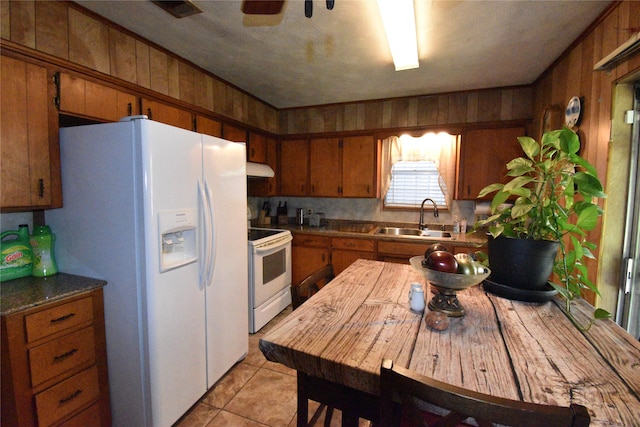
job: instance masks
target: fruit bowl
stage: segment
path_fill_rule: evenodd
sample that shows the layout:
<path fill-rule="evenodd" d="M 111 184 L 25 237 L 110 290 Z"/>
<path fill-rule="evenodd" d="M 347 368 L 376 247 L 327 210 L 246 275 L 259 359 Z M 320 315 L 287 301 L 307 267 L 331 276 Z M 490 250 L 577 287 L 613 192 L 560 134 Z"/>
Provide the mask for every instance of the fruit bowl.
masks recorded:
<path fill-rule="evenodd" d="M 457 292 L 479 284 L 487 278 L 491 273 L 489 269 L 485 267 L 482 274 L 469 275 L 463 274 L 442 272 L 430 269 L 422 266 L 423 255 L 410 258 L 410 265 L 429 282 L 433 288 L 434 296 L 428 304 L 430 310 L 443 312 L 451 317 L 460 317 L 465 315 L 465 311 L 457 298 L 456 293 Z"/>
<path fill-rule="evenodd" d="M 442 288 L 457 290 L 463 290 L 472 286 L 478 285 L 490 275 L 490 270 L 484 266 L 485 273 L 481 274 L 470 275 L 464 274 L 442 272 L 430 269 L 422 266 L 423 256 L 416 256 L 409 259 L 411 266 L 433 285 Z"/>

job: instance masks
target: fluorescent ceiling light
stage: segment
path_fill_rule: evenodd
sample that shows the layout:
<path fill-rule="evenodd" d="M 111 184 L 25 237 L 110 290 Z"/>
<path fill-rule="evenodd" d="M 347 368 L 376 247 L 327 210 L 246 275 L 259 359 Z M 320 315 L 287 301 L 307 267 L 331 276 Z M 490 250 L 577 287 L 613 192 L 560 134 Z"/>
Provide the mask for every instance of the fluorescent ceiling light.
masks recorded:
<path fill-rule="evenodd" d="M 396 71 L 417 68 L 419 67 L 416 31 L 413 0 L 377 0 L 379 10 L 394 63 Z"/>

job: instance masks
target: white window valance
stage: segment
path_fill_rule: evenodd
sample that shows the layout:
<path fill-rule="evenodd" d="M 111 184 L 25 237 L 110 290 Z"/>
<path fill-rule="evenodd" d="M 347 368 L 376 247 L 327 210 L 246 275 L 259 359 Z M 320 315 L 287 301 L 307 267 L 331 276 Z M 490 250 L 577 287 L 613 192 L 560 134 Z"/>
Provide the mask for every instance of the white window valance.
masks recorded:
<path fill-rule="evenodd" d="M 394 136 L 384 139 L 382 145 L 381 173 L 382 183 L 382 193 L 385 197 L 391 183 L 391 168 L 397 161 L 410 162 L 429 161 L 435 163 L 438 170 L 440 188 L 444 195 L 448 206 L 450 206 L 453 196 L 455 181 L 455 164 L 458 136 L 443 132 L 437 133 L 430 132 L 420 137 L 412 137 L 408 135 Z"/>

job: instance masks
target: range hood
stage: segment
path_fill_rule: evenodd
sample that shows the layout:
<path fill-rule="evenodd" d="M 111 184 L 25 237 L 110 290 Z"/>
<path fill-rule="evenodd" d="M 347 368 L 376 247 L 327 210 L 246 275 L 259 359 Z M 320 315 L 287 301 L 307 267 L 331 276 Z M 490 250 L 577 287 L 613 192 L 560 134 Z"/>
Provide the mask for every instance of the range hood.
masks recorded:
<path fill-rule="evenodd" d="M 259 163 L 251 162 L 247 162 L 246 167 L 246 172 L 248 177 L 274 177 L 275 174 L 272 168 L 268 165 Z"/>

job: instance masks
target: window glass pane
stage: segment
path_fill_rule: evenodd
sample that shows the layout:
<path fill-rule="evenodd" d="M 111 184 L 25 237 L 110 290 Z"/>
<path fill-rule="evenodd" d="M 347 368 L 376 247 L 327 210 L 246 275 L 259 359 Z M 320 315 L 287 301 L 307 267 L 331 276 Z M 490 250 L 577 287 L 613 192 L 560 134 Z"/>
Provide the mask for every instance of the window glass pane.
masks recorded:
<path fill-rule="evenodd" d="M 405 161 L 398 161 L 391 167 L 391 182 L 390 187 L 385 197 L 385 206 L 419 206 L 424 198 L 432 198 L 438 206 L 446 207 L 446 202 L 445 197 L 439 185 L 439 175 L 435 162 L 431 161 L 419 161 L 415 162 Z"/>

